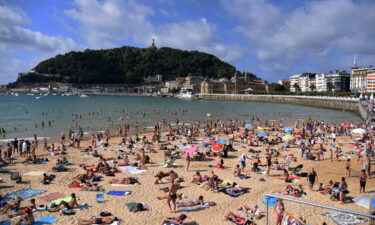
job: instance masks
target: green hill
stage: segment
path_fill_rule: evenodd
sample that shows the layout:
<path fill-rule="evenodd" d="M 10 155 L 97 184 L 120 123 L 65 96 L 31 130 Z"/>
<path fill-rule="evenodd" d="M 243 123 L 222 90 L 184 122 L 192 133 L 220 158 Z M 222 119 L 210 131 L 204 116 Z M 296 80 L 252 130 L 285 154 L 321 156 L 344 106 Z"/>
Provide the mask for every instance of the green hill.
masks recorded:
<path fill-rule="evenodd" d="M 17 82 L 47 82 L 51 81 L 77 84 L 90 83 L 122 83 L 135 84 L 142 83 L 145 77 L 159 74 L 163 75 L 163 80 L 171 80 L 177 77 L 185 77 L 190 73 L 215 78 L 231 77 L 236 72 L 236 68 L 213 55 L 196 51 L 187 51 L 165 47 L 159 48 L 154 47 L 144 48 L 140 48 L 124 46 L 125 47 L 103 50 L 86 50 L 82 52 L 71 52 L 48 59 L 39 63 L 34 69 L 38 73 L 30 73 L 18 78 Z"/>

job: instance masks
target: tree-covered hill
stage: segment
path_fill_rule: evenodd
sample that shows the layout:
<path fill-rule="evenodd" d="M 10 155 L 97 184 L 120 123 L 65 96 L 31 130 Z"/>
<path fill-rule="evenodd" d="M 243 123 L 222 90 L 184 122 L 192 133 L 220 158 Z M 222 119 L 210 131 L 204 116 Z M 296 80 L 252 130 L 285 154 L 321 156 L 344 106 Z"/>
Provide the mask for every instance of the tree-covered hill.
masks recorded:
<path fill-rule="evenodd" d="M 144 48 L 140 48 L 124 46 L 125 47 L 103 50 L 86 50 L 82 52 L 71 52 L 48 59 L 39 63 L 34 69 L 38 73 L 31 73 L 28 75 L 20 76 L 17 81 L 22 82 L 41 82 L 56 81 L 76 84 L 91 83 L 120 83 L 137 84 L 143 82 L 145 77 L 161 74 L 164 80 L 171 80 L 177 77 L 186 77 L 189 73 L 214 78 L 231 77 L 236 72 L 236 68 L 213 55 L 196 51 L 187 51 L 165 47 L 159 48 L 154 47 Z M 49 74 L 47 76 L 40 74 Z"/>

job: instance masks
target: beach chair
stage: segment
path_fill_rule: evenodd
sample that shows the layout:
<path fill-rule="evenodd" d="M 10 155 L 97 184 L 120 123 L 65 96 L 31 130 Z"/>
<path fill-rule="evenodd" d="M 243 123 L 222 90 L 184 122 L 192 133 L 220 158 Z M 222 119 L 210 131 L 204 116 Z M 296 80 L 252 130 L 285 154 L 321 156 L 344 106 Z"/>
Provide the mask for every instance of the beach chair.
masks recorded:
<path fill-rule="evenodd" d="M 22 178 L 19 172 L 11 172 L 10 177 L 11 175 L 11 180 L 16 181 L 16 183 L 20 183 L 22 182 Z"/>
<path fill-rule="evenodd" d="M 100 203 L 104 203 L 105 202 L 104 198 L 104 194 L 102 192 L 101 194 L 97 194 L 96 197 L 96 202 Z"/>

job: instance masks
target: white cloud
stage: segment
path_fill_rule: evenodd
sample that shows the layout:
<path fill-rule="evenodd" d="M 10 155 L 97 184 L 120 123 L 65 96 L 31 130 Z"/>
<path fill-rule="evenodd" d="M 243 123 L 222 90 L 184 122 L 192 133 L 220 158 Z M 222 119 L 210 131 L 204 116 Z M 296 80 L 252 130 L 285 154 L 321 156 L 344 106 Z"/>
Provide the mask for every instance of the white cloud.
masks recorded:
<path fill-rule="evenodd" d="M 70 38 L 59 36 L 52 36 L 46 35 L 40 32 L 31 30 L 24 27 L 24 25 L 30 23 L 30 20 L 22 10 L 8 7 L 4 5 L 0 5 L 0 67 L 3 68 L 0 72 L 0 83 L 6 83 L 15 81 L 18 72 L 22 72 L 30 69 L 37 64 L 34 59 L 22 60 L 16 57 L 17 51 L 14 49 L 20 49 L 21 52 L 31 52 L 32 58 L 35 59 L 44 59 L 60 53 L 64 53 L 69 51 L 82 49 L 82 47 Z"/>
<path fill-rule="evenodd" d="M 293 68 L 299 64 L 308 62 L 314 68 L 323 72 L 327 69 L 344 68 L 348 69 L 351 62 L 350 58 L 354 55 L 358 55 L 359 58 L 365 58 L 375 56 L 375 29 L 372 29 L 375 25 L 375 2 L 371 1 L 331 0 L 323 1 L 308 1 L 301 7 L 295 9 L 288 13 L 283 12 L 283 9 L 279 8 L 265 0 L 240 0 L 226 1 L 222 0 L 222 4 L 227 11 L 239 20 L 239 24 L 235 29 L 245 36 L 260 62 L 261 69 L 273 72 L 292 72 Z"/>
<path fill-rule="evenodd" d="M 216 30 L 215 26 L 203 18 L 196 20 L 188 20 L 176 23 L 167 23 L 156 25 L 149 21 L 151 16 L 156 16 L 154 10 L 147 6 L 137 3 L 132 0 L 125 1 L 109 0 L 100 1 L 94 0 L 76 0 L 75 4 L 77 8 L 64 11 L 66 15 L 79 22 L 81 26 L 81 36 L 88 44 L 92 48 L 101 48 L 116 47 L 120 43 L 131 41 L 146 46 L 150 45 L 152 38 L 155 38 L 158 46 L 166 46 L 180 48 L 190 50 L 197 50 L 206 51 L 216 55 L 225 60 L 234 60 L 240 58 L 242 52 L 238 46 L 230 46 L 223 44 L 217 39 L 215 34 Z"/>

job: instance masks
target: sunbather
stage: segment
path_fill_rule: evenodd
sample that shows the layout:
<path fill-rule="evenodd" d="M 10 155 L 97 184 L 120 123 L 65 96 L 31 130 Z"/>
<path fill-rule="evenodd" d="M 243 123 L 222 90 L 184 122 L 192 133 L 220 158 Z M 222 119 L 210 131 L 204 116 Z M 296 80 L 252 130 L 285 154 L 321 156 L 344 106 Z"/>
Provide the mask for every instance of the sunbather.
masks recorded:
<path fill-rule="evenodd" d="M 35 224 L 34 223 L 34 218 L 32 210 L 29 208 L 25 208 L 23 211 L 23 213 L 20 218 L 16 223 L 16 225 L 20 225 L 22 222 L 26 224 L 27 225 Z"/>
<path fill-rule="evenodd" d="M 294 188 L 290 185 L 287 185 L 286 189 L 284 190 L 286 191 L 278 190 L 274 192 L 277 193 L 285 195 L 291 195 L 295 197 L 301 197 L 301 196 L 303 192 L 303 190 Z"/>
<path fill-rule="evenodd" d="M 262 216 L 258 208 L 258 205 L 255 205 L 254 210 L 253 210 L 245 204 L 240 205 L 237 209 L 238 210 L 240 210 L 244 212 L 252 217 L 256 219 L 261 219 Z"/>
<path fill-rule="evenodd" d="M 103 218 L 98 218 L 86 219 L 82 219 L 79 221 L 79 225 L 83 225 L 100 224 L 111 224 L 115 221 L 118 221 L 118 218 L 116 217 L 105 217 Z"/>
<path fill-rule="evenodd" d="M 19 208 L 22 200 L 23 199 L 17 196 L 13 202 L 11 203 L 8 202 L 4 207 L 0 209 L 0 213 L 4 214 L 11 210 L 14 210 Z"/>
<path fill-rule="evenodd" d="M 203 198 L 203 196 L 199 196 L 199 198 L 194 201 L 190 202 L 181 202 L 177 203 L 177 207 L 189 207 L 199 205 L 203 205 L 205 204 Z"/>
<path fill-rule="evenodd" d="M 188 217 L 184 214 L 182 214 L 178 217 L 176 218 L 172 217 L 174 218 L 168 218 L 162 222 L 162 225 L 172 223 L 183 224 L 183 221 Z"/>
<path fill-rule="evenodd" d="M 232 212 L 228 212 L 228 213 L 224 215 L 224 220 L 227 221 L 225 220 L 230 220 L 235 223 L 237 224 L 235 225 L 253 225 L 254 223 L 249 220 L 246 219 L 237 215 Z"/>
<path fill-rule="evenodd" d="M 65 201 L 61 201 L 57 206 L 48 210 L 50 212 L 56 212 L 64 208 L 69 209 L 67 210 L 74 208 L 76 205 L 78 208 L 77 198 L 76 200 L 76 196 L 73 192 L 71 195 L 71 201 L 70 199 L 69 203 Z"/>
<path fill-rule="evenodd" d="M 135 179 L 137 178 L 131 177 L 127 177 L 129 178 L 124 177 L 122 178 L 115 178 L 110 181 L 110 184 L 122 184 L 131 185 L 137 183 L 139 182 Z"/>

